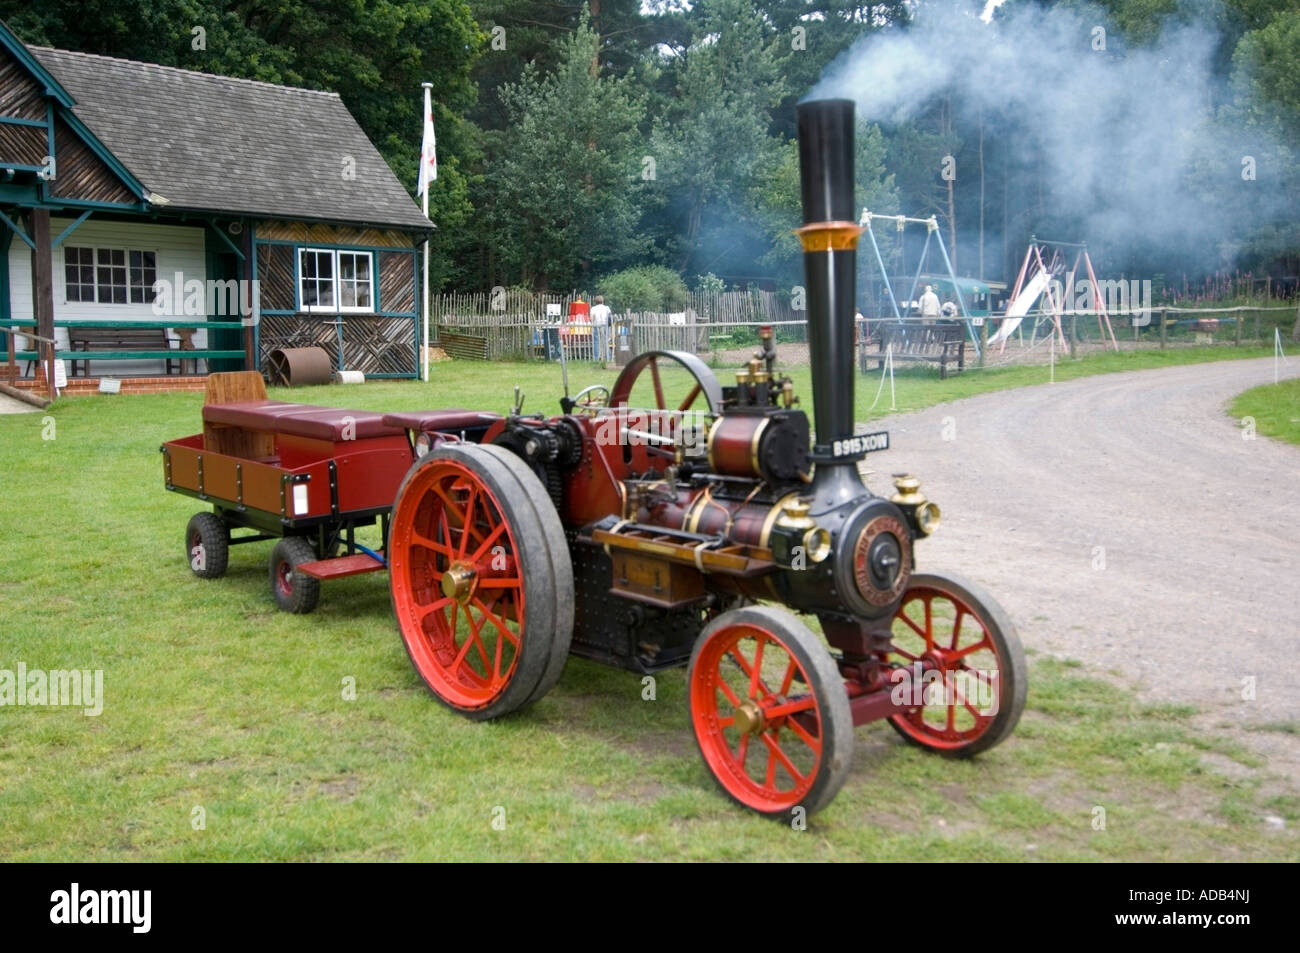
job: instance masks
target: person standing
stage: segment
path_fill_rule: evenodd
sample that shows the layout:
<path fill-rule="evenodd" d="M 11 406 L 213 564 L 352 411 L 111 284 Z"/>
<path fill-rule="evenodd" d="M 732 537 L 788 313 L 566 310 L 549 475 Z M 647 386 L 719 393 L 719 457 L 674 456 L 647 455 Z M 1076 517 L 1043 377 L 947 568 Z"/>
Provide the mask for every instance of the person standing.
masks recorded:
<path fill-rule="evenodd" d="M 590 316 L 593 328 L 593 337 L 595 348 L 593 356 L 605 364 L 609 359 L 608 349 L 609 343 L 608 329 L 610 324 L 611 310 L 604 302 L 604 297 L 598 295 L 595 299 L 595 303 L 590 310 Z"/>
<path fill-rule="evenodd" d="M 933 323 L 940 315 L 940 300 L 931 285 L 926 285 L 924 292 L 920 299 L 920 312 L 923 323 Z"/>

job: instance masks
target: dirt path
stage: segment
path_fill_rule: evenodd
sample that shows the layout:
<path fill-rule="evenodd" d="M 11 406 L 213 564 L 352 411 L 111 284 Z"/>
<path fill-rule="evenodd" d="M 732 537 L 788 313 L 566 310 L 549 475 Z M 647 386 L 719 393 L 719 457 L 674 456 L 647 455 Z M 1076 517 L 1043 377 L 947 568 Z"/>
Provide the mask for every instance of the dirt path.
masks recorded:
<path fill-rule="evenodd" d="M 10 414 L 34 412 L 39 408 L 4 394 L 0 394 L 0 414 Z"/>
<path fill-rule="evenodd" d="M 993 393 L 882 421 L 891 432 L 891 450 L 868 457 L 873 491 L 891 492 L 889 474 L 907 469 L 921 478 L 924 490 L 943 508 L 943 526 L 918 548 L 918 568 L 963 573 L 990 588 L 1009 611 L 1027 648 L 1082 660 L 1096 674 L 1113 670 L 1149 700 L 1195 704 L 1209 713 L 1207 724 L 1223 727 L 1300 720 L 1300 448 L 1261 437 L 1247 441 L 1225 407 L 1238 392 L 1272 381 L 1272 361 L 1266 358 L 1095 376 L 1064 383 Z M 1243 732 L 1243 740 L 1277 755 L 1281 771 L 1300 777 L 1300 738 L 1272 732 Z M 1243 700 L 1243 679 L 1255 679 L 1255 700 Z M 1294 359 L 1286 376 L 1300 376 Z"/>

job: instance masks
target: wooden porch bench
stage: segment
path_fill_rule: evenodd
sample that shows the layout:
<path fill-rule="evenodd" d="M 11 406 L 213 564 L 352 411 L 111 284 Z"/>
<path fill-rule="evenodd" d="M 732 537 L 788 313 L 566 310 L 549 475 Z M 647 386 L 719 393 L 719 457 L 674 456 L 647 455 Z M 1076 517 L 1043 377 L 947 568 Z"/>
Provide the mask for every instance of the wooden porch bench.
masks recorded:
<path fill-rule="evenodd" d="M 180 369 L 182 352 L 173 349 L 164 328 L 116 328 L 95 325 L 91 326 L 70 327 L 68 331 L 70 351 L 92 353 L 99 352 L 139 352 L 141 360 L 152 359 L 164 359 L 167 375 L 173 374 L 173 368 Z M 72 376 L 78 376 L 77 365 L 82 364 L 81 376 L 89 376 L 89 364 L 93 357 L 72 359 Z"/>
<path fill-rule="evenodd" d="M 869 356 L 866 341 L 860 344 L 860 365 L 863 373 L 867 373 L 869 360 L 875 360 L 877 370 L 883 368 L 887 351 L 892 348 L 894 360 L 939 364 L 941 379 L 947 379 L 950 364 L 955 364 L 957 374 L 964 369 L 966 341 L 964 326 L 960 323 L 916 325 L 900 325 L 896 323 L 882 323 L 877 326 L 878 333 L 878 353 Z"/>

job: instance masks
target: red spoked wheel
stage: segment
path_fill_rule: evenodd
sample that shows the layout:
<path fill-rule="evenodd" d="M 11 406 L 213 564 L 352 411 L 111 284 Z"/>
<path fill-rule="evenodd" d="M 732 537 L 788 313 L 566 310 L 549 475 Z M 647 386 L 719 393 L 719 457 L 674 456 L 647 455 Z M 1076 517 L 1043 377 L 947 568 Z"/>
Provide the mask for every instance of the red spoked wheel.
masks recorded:
<path fill-rule="evenodd" d="M 541 697 L 559 677 L 572 635 L 572 570 L 560 523 L 538 478 L 507 450 L 470 445 L 447 445 L 432 451 L 413 465 L 398 492 L 389 535 L 390 590 L 401 636 L 415 669 L 433 694 L 449 707 L 477 720 L 505 715 Z"/>
<path fill-rule="evenodd" d="M 909 742 L 949 757 L 967 757 L 992 747 L 1006 738 L 1014 729 L 1024 709 L 1027 686 L 1024 652 L 1014 626 L 998 604 L 978 586 L 955 577 L 933 574 L 914 574 L 894 616 L 888 661 L 893 667 L 894 691 L 913 704 L 907 712 L 889 717 L 890 724 Z"/>
<path fill-rule="evenodd" d="M 799 620 L 783 610 L 765 606 L 747 606 L 720 614 L 702 632 L 693 651 L 688 677 L 690 710 L 695 736 L 704 761 L 725 792 L 736 802 L 767 816 L 788 819 L 799 806 L 809 815 L 829 804 L 848 775 L 853 745 L 853 723 L 843 682 L 825 645 Z"/>
<path fill-rule="evenodd" d="M 649 437 L 640 432 L 636 435 L 651 445 L 651 452 L 672 457 L 671 446 L 685 439 L 702 443 L 708 420 L 722 410 L 723 400 L 721 386 L 712 370 L 694 354 L 675 351 L 648 351 L 635 356 L 620 373 L 609 395 L 607 407 L 627 416 L 628 426 L 638 432 L 649 431 Z M 690 435 L 682 438 L 684 428 Z"/>

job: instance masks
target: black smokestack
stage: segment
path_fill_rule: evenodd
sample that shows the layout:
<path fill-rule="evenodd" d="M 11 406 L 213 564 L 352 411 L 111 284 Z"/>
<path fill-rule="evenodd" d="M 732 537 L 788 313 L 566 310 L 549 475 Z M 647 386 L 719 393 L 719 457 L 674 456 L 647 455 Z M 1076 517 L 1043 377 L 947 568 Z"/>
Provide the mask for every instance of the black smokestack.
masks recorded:
<path fill-rule="evenodd" d="M 804 102 L 797 109 L 804 228 L 798 230 L 803 243 L 810 360 L 812 369 L 816 439 L 814 450 L 818 476 L 836 468 L 831 458 L 833 445 L 854 434 L 854 329 L 857 226 L 854 187 L 854 103 L 847 99 L 829 99 Z M 851 464 L 856 456 L 850 456 L 843 462 Z"/>

